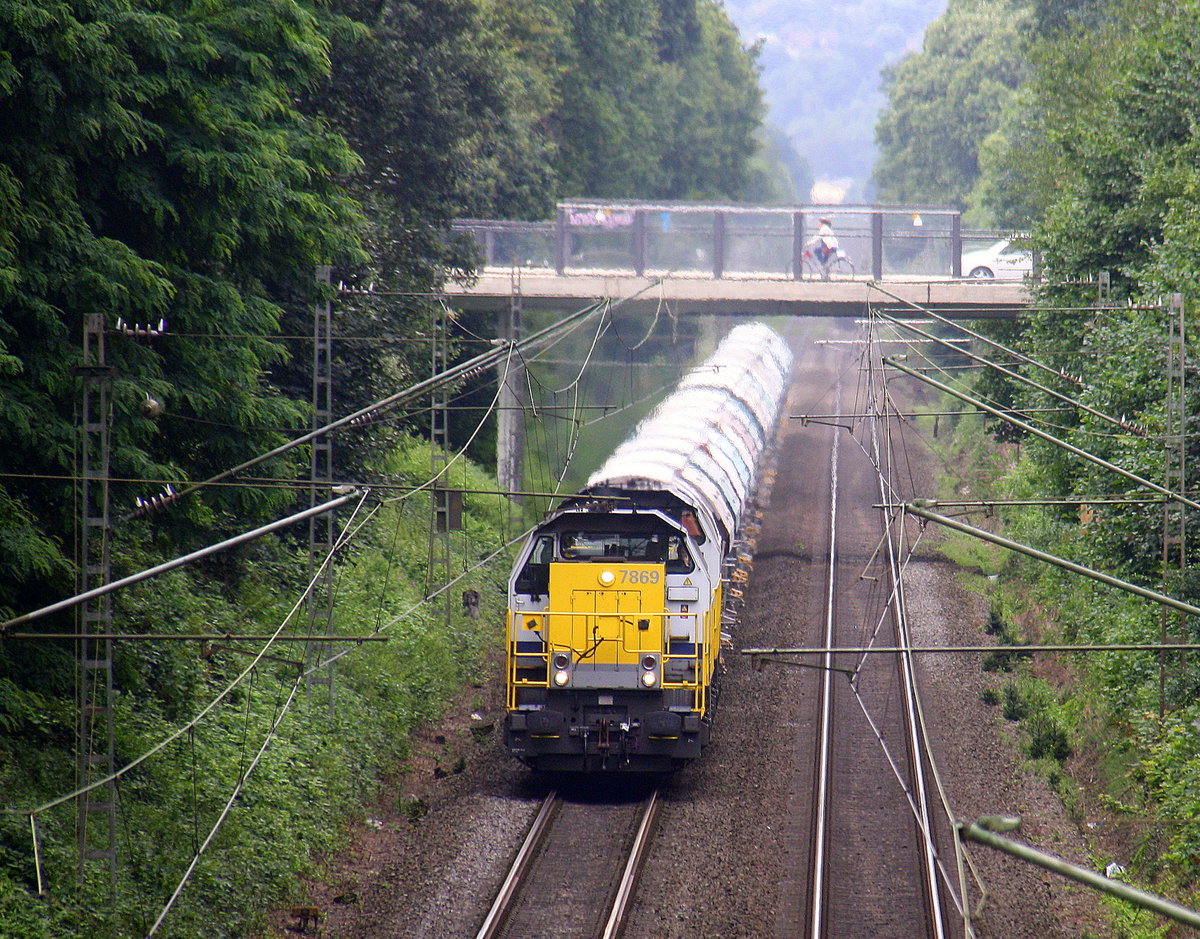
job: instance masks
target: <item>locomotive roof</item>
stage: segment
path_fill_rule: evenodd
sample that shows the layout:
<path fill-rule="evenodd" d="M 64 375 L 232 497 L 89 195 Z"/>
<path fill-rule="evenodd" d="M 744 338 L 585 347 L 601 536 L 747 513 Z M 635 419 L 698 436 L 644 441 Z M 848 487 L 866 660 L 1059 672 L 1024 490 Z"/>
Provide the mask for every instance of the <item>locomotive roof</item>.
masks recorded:
<path fill-rule="evenodd" d="M 601 489 L 658 490 L 668 492 L 716 520 L 727 542 L 737 530 L 747 495 L 751 493 L 761 457 L 782 405 L 791 365 L 791 355 L 782 339 L 764 324 L 754 323 L 735 327 L 706 361 L 686 375 L 680 384 L 588 480 L 585 494 Z"/>

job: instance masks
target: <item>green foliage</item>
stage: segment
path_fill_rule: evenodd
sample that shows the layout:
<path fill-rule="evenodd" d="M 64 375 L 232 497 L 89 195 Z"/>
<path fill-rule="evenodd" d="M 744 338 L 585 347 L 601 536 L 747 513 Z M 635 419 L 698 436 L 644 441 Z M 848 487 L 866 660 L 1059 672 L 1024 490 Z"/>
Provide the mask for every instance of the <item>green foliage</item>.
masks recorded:
<path fill-rule="evenodd" d="M 1151 912 L 1115 897 L 1103 896 L 1102 901 L 1110 916 L 1113 930 L 1111 934 L 1114 939 L 1165 939 L 1169 934 L 1171 924 L 1162 922 L 1162 918 Z"/>
<path fill-rule="evenodd" d="M 195 570 L 177 571 L 119 594 L 116 612 L 124 631 L 211 632 L 211 643 L 121 643 L 117 653 L 116 748 L 119 765 L 147 751 L 208 704 L 218 702 L 194 729 L 125 775 L 120 784 L 120 880 L 115 918 L 81 914 L 103 883 L 75 885 L 73 805 L 39 815 L 44 873 L 55 902 L 34 903 L 28 822 L 20 815 L 0 815 L 0 926 L 9 934 L 75 939 L 103 929 L 115 936 L 141 936 L 243 778 L 244 787 L 168 920 L 173 937 L 238 937 L 254 927 L 266 904 L 287 902 L 320 853 L 338 848 L 344 821 L 371 795 L 380 772 L 405 758 L 411 729 L 438 716 L 446 701 L 485 667 L 500 638 L 508 553 L 459 582 L 481 595 L 478 621 L 455 609 L 449 627 L 423 599 L 427 591 L 429 497 L 421 491 L 385 501 L 338 569 L 334 632 L 359 635 L 378 631 L 390 640 L 355 647 L 336 664 L 336 707 L 331 713 L 325 695 L 296 681 L 304 644 L 283 643 L 218 701 L 251 660 L 232 651 L 254 646 L 222 639 L 223 633 L 270 632 L 283 622 L 301 584 L 302 558 L 283 542 L 257 542 L 242 560 L 243 574 L 236 591 L 220 590 Z M 0 778 L 14 807 L 34 806 L 73 788 L 75 706 L 70 679 L 48 689 L 31 689 L 29 677 L 0 672 Z M 464 501 L 464 532 L 455 534 L 451 549 L 466 569 L 499 549 L 506 538 L 507 511 L 496 496 L 470 495 Z M 380 471 L 399 487 L 429 479 L 429 445 L 413 440 L 393 455 Z M 495 491 L 495 480 L 461 460 L 449 469 L 448 485 Z M 251 775 L 246 774 L 272 726 L 276 733 Z M 461 772 L 460 757 L 445 769 Z M 147 546 L 127 545 L 135 555 Z"/>
<path fill-rule="evenodd" d="M 1031 655 L 1016 648 L 1025 644 L 1014 628 L 1008 623 L 1004 621 L 993 611 L 990 615 L 996 619 L 993 625 L 991 621 L 985 631 L 997 637 L 998 642 L 1003 648 L 985 654 L 981 661 L 981 668 L 985 671 L 995 671 L 1010 672 L 1017 664 L 1030 660 Z"/>
<path fill-rule="evenodd" d="M 718 0 L 382 0 L 209 0 L 12 1 L 0 10 L 0 414 L 0 618 L 73 593 L 81 347 L 85 315 L 102 317 L 110 409 L 114 575 L 130 573 L 292 509 L 288 486 L 208 486 L 147 519 L 130 516 L 136 499 L 214 475 L 275 447 L 310 423 L 311 361 L 289 337 L 311 335 L 316 267 L 332 264 L 335 279 L 390 288 L 336 304 L 335 350 L 335 414 L 347 413 L 428 376 L 428 335 L 445 275 L 470 276 L 473 252 L 447 235 L 449 220 L 470 213 L 542 218 L 559 196 L 589 194 L 636 198 L 737 197 L 763 181 L 751 168 L 761 110 L 754 51 L 742 47 Z M 74 809 L 71 803 L 39 815 L 39 845 L 53 900 L 35 901 L 27 818 L 0 814 L 0 934 L 27 936 L 141 935 L 240 782 L 245 784 L 170 919 L 179 938 L 244 935 L 264 904 L 285 899 L 373 786 L 381 768 L 405 757 L 407 735 L 484 667 L 499 640 L 507 542 L 523 527 L 520 511 L 495 494 L 464 496 L 464 530 L 450 535 L 459 589 L 481 594 L 481 620 L 452 607 L 450 628 L 422 602 L 436 586 L 429 568 L 429 450 L 408 437 L 427 417 L 393 416 L 337 440 L 338 473 L 395 485 L 338 566 L 336 630 L 385 633 L 389 644 L 365 644 L 338 660 L 336 715 L 296 680 L 303 644 L 276 646 L 248 673 L 244 646 L 223 635 L 275 630 L 307 579 L 291 534 L 257 542 L 119 593 L 113 608 L 121 632 L 211 634 L 211 642 L 118 642 L 114 666 L 117 762 L 125 765 L 211 704 L 196 728 L 121 778 L 118 899 L 112 920 L 103 876 L 74 879 Z M 11 804 L 27 809 L 75 786 L 75 647 L 69 643 L 21 641 L 0 646 L 0 778 Z M 493 333 L 486 320 L 453 323 L 450 359 L 464 359 Z M 496 480 L 458 459 L 441 482 L 454 488 L 495 492 Z M 255 469 L 285 482 L 306 470 L 308 454 L 298 448 Z M 664 364 L 680 351 L 662 330 L 640 348 Z M 646 389 L 613 382 L 601 390 L 629 408 Z M 154 340 L 120 333 L 116 323 L 166 325 Z M 626 351 L 645 334 L 642 322 L 615 329 Z M 473 426 L 453 431 L 456 446 L 489 439 Z M 274 738 L 249 776 L 259 745 L 282 716 Z M 141 406 L 148 395 L 163 403 L 161 417 Z M 68 615 L 35 628 L 69 628 Z M 487 571 L 469 570 L 495 553 Z"/>
<path fill-rule="evenodd" d="M 65 571 L 61 545 L 72 526 L 72 487 L 56 478 L 72 474 L 77 456 L 74 430 L 83 315 L 99 314 L 110 331 L 120 317 L 129 323 L 155 323 L 165 316 L 170 335 L 150 347 L 118 336 L 110 341 L 113 476 L 167 479 L 205 477 L 283 439 L 272 428 L 294 426 L 303 411 L 274 390 L 264 376 L 283 351 L 264 337 L 278 330 L 282 292 L 309 293 L 315 263 L 355 255 L 356 210 L 336 183 L 355 163 L 349 148 L 323 122 L 300 115 L 294 97 L 328 70 L 323 22 L 304 4 L 167 2 L 151 10 L 127 0 L 89 0 L 77 4 L 14 2 L 0 7 L 0 103 L 7 117 L 0 138 L 0 342 L 6 380 L 0 383 L 0 472 L 38 475 L 15 486 L 5 478 L 0 513 L 15 522 L 0 602 L 30 606 L 46 588 L 61 594 L 62 581 L 44 578 Z M 278 495 L 223 489 L 192 499 L 177 538 L 228 513 L 253 519 L 282 505 Z M 135 495 L 152 496 L 159 486 L 113 486 L 114 504 L 127 508 Z M 165 402 L 167 413 L 159 425 L 137 409 L 144 393 Z M 221 334 L 245 337 L 231 345 Z"/>
<path fill-rule="evenodd" d="M 1004 224 L 1031 224 L 1049 276 L 1038 292 L 1039 307 L 1004 332 L 1003 340 L 1063 373 L 1049 383 L 1103 412 L 1137 423 L 1139 434 L 1080 413 L 1042 420 L 1051 434 L 1154 482 L 1165 479 L 1167 308 L 1161 301 L 1177 290 L 1185 299 L 1186 332 L 1193 333 L 1194 299 L 1200 286 L 1196 113 L 1200 110 L 1200 48 L 1194 35 L 1200 4 L 1101 0 L 1051 4 L 1037 0 L 1031 6 L 1032 34 L 1021 47 L 1028 69 L 997 126 L 979 141 L 982 174 L 970 199 Z M 1144 652 L 1096 652 L 1069 662 L 1079 682 L 1062 681 L 1064 694 L 1034 685 L 1022 671 L 993 695 L 1010 716 L 1020 718 L 1028 754 L 1055 762 L 1076 747 L 1103 779 L 1101 800 L 1139 817 L 1160 821 L 1139 829 L 1134 865 L 1140 880 L 1155 881 L 1164 892 L 1187 892 L 1200 872 L 1195 786 L 1200 746 L 1195 703 L 1200 677 L 1196 662 Z M 1061 498 L 1063 505 L 1005 509 L 1004 531 L 1014 539 L 1192 602 L 1200 598 L 1200 579 L 1162 563 L 1163 506 L 1118 503 L 1112 497 L 1146 497 L 1143 487 L 1044 442 L 1025 439 L 1007 473 L 997 478 L 989 456 L 983 484 L 997 496 Z M 1072 643 L 1155 643 L 1165 631 L 1188 641 L 1198 636 L 1195 624 L 1122 592 L 1025 559 L 1006 567 L 1005 603 L 1042 620 L 1041 632 Z M 1016 409 L 1052 405 L 1052 397 L 985 375 L 977 391 Z M 1159 924 L 1114 903 L 1114 927 L 1121 936 L 1161 935 Z M 1096 310 L 1094 274 L 1111 272 L 1115 304 Z M 1187 438 L 1186 479 L 1196 479 L 1197 443 Z M 1200 405 L 1192 390 L 1182 402 L 1184 415 L 1194 415 Z M 1185 559 L 1188 571 L 1200 560 L 1193 543 Z M 991 453 L 1011 453 L 1010 442 Z"/>
<path fill-rule="evenodd" d="M 1050 686 L 1043 681 L 1027 675 L 1023 675 L 1005 682 L 998 692 L 997 699 L 1006 720 L 1021 723 L 1024 734 L 1026 753 L 1034 760 L 1049 760 L 1060 763 L 1072 754 L 1069 732 L 1069 723 Z"/>
<path fill-rule="evenodd" d="M 875 128 L 879 154 L 874 173 L 880 196 L 885 201 L 949 203 L 964 207 L 979 175 L 979 150 L 984 141 L 998 126 L 1001 112 L 1021 81 L 1025 66 L 1021 48 L 1029 20 L 1025 5 L 1008 0 L 951 0 L 946 12 L 926 29 L 923 49 L 884 71 L 884 87 L 889 101 Z"/>
<path fill-rule="evenodd" d="M 559 191 L 564 195 L 615 198 L 737 198 L 748 184 L 747 165 L 757 149 L 753 136 L 761 121 L 762 107 L 752 52 L 744 49 L 723 8 L 714 0 L 594 0 L 582 3 L 562 4 L 570 42 L 559 61 L 558 103 L 551 117 L 558 154 Z"/>

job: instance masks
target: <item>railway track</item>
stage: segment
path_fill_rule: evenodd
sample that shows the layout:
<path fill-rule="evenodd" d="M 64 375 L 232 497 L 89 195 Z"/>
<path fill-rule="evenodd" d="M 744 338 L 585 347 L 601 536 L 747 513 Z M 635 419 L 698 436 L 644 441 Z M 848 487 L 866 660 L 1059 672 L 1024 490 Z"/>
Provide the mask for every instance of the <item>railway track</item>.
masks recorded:
<path fill-rule="evenodd" d="M 504 939 L 537 936 L 541 939 L 616 939 L 620 936 L 642 862 L 649 847 L 660 806 L 659 789 L 651 788 L 643 800 L 615 797 L 606 794 L 564 797 L 554 790 L 545 799 L 475 939 Z"/>
<path fill-rule="evenodd" d="M 947 839 L 932 817 L 914 671 L 909 656 L 822 654 L 813 682 L 816 692 L 805 696 L 790 724 L 796 734 L 796 780 L 790 811 L 789 836 L 794 874 L 783 890 L 774 934 L 818 939 L 854 935 L 943 938 L 947 931 L 935 838 Z M 843 429 L 820 430 L 824 454 L 819 483 L 812 462 L 796 469 L 795 491 L 826 509 L 807 534 L 813 566 L 820 568 L 820 579 L 810 576 L 804 594 L 813 612 L 800 639 L 806 645 L 823 648 L 906 644 L 902 589 L 892 578 L 897 566 L 893 532 L 884 533 L 871 505 L 887 487 L 889 449 L 868 429 L 861 426 L 853 437 Z M 841 383 L 835 387 L 835 412 L 843 409 Z"/>

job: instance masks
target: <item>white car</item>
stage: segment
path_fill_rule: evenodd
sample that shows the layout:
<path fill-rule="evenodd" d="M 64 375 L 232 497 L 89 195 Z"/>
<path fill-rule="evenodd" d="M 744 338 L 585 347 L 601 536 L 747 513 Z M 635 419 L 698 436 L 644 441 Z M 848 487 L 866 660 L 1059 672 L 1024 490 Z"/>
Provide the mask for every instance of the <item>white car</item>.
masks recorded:
<path fill-rule="evenodd" d="M 1002 239 L 985 248 L 963 252 L 961 259 L 961 269 L 963 276 L 975 279 L 1022 279 L 1032 273 L 1032 256 L 1028 249 L 1013 243 L 1011 239 Z"/>

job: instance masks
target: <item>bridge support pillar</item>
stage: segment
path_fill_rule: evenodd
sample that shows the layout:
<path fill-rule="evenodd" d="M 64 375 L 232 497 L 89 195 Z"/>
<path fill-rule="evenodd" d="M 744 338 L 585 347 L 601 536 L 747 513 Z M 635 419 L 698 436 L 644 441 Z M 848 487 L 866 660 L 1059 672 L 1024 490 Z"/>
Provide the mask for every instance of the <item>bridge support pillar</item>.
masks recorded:
<path fill-rule="evenodd" d="M 883 215 L 879 212 L 873 212 L 870 217 L 871 223 L 872 269 L 872 276 L 875 281 L 883 281 Z"/>
<path fill-rule="evenodd" d="M 497 476 L 501 489 L 511 492 L 520 492 L 523 487 L 522 458 L 524 446 L 524 430 L 523 389 L 525 385 L 524 368 L 518 356 L 513 356 L 499 364 L 501 386 L 497 422 Z M 519 273 L 514 272 L 508 309 L 500 313 L 499 335 L 509 343 L 517 343 L 521 337 L 522 306 Z M 520 501 L 520 496 L 511 496 L 516 501 Z"/>

